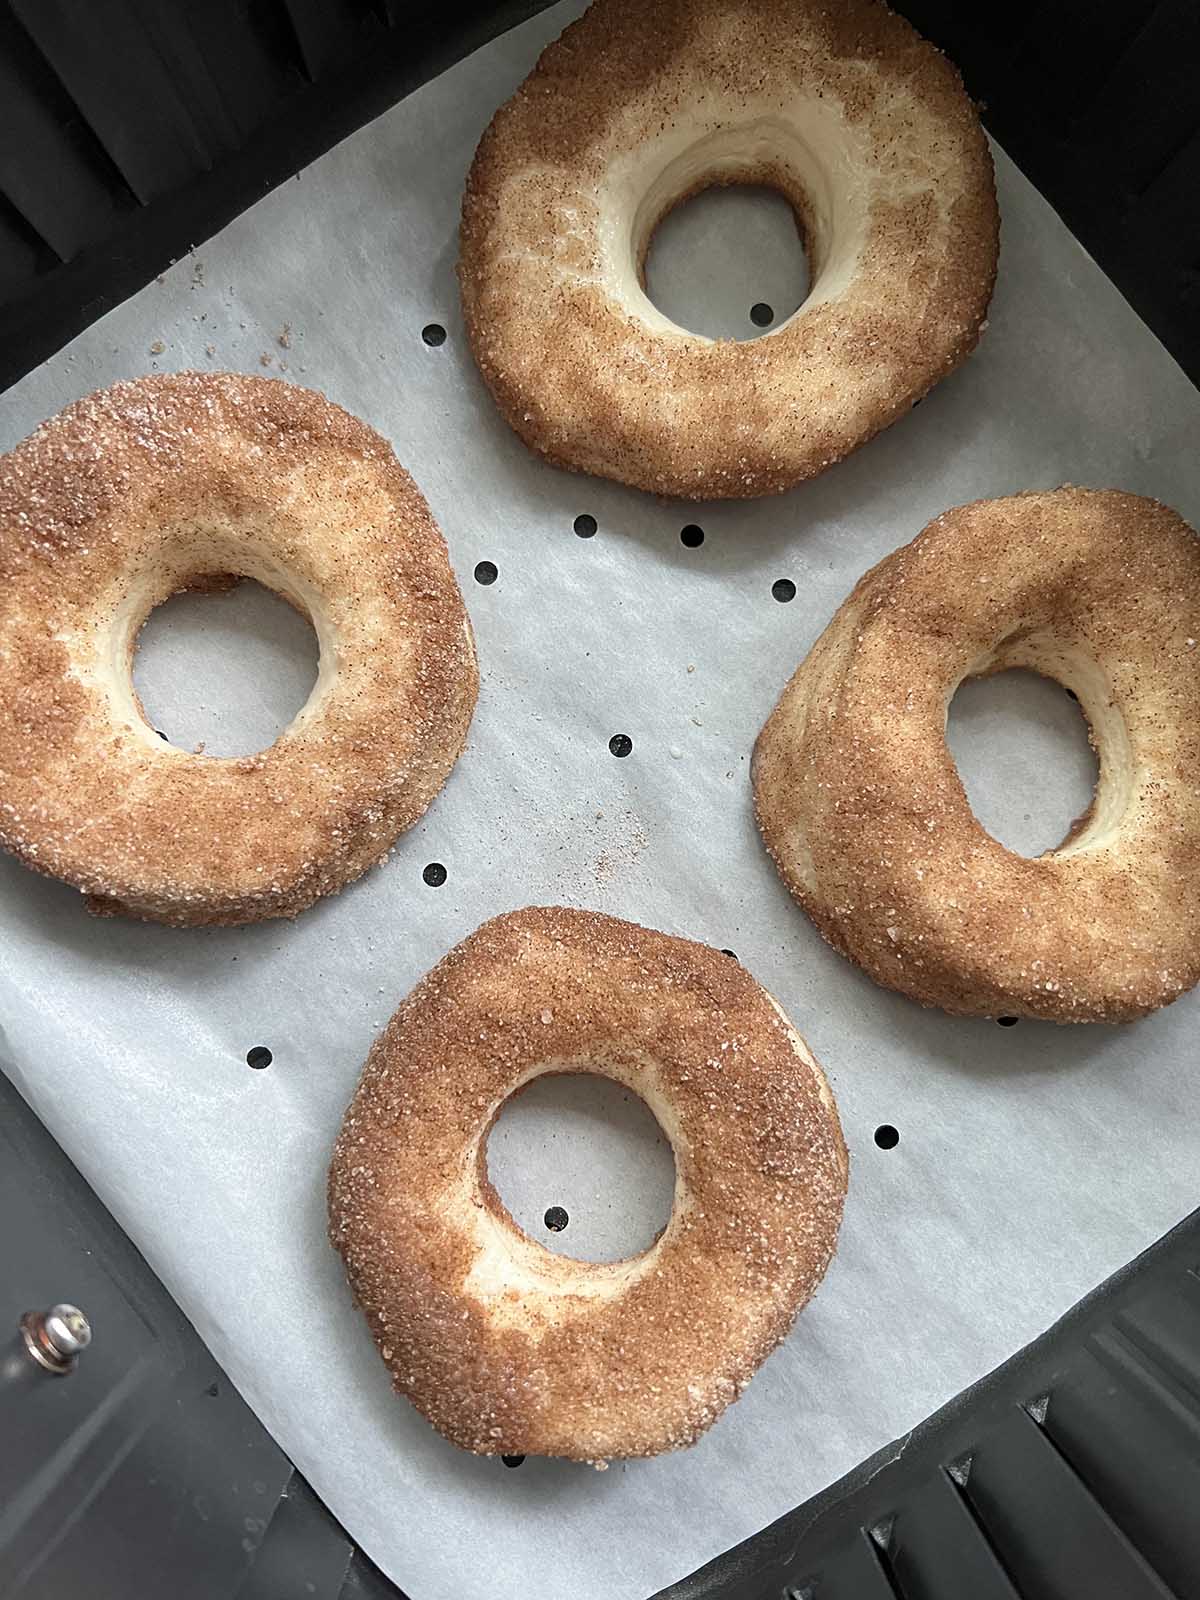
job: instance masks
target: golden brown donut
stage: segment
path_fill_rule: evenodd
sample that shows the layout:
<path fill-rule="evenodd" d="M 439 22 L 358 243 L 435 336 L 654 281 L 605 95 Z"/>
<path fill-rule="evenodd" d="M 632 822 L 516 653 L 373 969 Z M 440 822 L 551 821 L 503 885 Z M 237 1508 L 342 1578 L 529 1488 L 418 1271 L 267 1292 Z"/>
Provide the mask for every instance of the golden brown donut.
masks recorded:
<path fill-rule="evenodd" d="M 880 983 L 952 1013 L 1037 1017 L 1062 1022 L 1133 1020 L 1171 1002 L 1200 978 L 1200 540 L 1175 512 L 1127 492 L 1064 488 L 969 504 L 947 512 L 863 577 L 791 680 L 757 741 L 752 775 L 762 835 L 787 885 L 829 941 Z M 1034 859 L 1016 855 L 987 834 L 972 813 L 944 736 L 948 705 L 963 679 L 1020 667 L 1051 677 L 1076 693 L 1100 762 L 1094 803 L 1060 846 Z"/>
<path fill-rule="evenodd" d="M 0 459 L 0 842 L 28 865 L 79 887 L 92 909 L 174 924 L 237 923 L 294 914 L 364 872 L 423 813 L 461 751 L 477 694 L 477 672 L 469 625 L 440 534 L 419 491 L 380 435 L 317 393 L 278 381 L 220 373 L 183 373 L 125 382 L 73 404 Z M 270 749 L 238 760 L 210 758 L 167 745 L 146 722 L 131 685 L 131 660 L 139 629 L 151 610 L 173 593 L 230 574 L 255 578 L 293 603 L 312 623 L 320 644 L 319 679 L 306 705 Z"/>
<path fill-rule="evenodd" d="M 819 1283 L 834 1250 L 846 1186 L 847 1160 L 833 1099 L 815 1058 L 768 994 L 733 960 L 712 949 L 595 913 L 531 907 L 487 921 L 422 980 L 375 1043 L 336 1143 L 329 1178 L 330 1232 L 395 1386 L 453 1443 L 481 1454 L 543 1454 L 595 1461 L 653 1454 L 692 1443 L 741 1391 Z M 549 1252 L 520 1230 L 487 1180 L 485 1145 L 491 1125 L 508 1098 L 541 1074 L 576 1072 L 608 1075 L 644 1098 L 670 1139 L 676 1162 L 675 1204 L 665 1230 L 647 1252 L 615 1264 L 587 1263 Z"/>
<path fill-rule="evenodd" d="M 528 445 L 555 463 L 682 498 L 747 497 L 780 491 L 827 468 L 895 420 L 968 355 L 978 339 L 995 278 L 998 226 L 991 158 L 975 112 L 952 65 L 878 0 L 599 0 L 544 53 L 516 95 L 498 111 L 476 151 L 463 203 L 459 276 L 467 331 L 479 367 L 507 420 Z M 655 226 L 674 205 L 705 187 L 731 183 L 769 184 L 791 201 L 811 260 L 812 292 L 796 314 L 754 341 L 713 340 L 679 328 L 655 308 L 644 291 L 643 263 Z"/>

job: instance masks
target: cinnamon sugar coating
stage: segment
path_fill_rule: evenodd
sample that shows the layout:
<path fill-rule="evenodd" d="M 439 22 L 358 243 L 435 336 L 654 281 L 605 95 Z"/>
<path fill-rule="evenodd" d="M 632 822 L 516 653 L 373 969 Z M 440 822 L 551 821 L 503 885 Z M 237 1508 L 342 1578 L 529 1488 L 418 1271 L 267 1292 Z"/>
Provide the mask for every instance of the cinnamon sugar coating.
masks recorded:
<path fill-rule="evenodd" d="M 782 876 L 828 941 L 880 983 L 947 1012 L 1113 1022 L 1138 1018 L 1176 999 L 1200 978 L 1200 538 L 1174 511 L 1128 492 L 1066 488 L 968 504 L 947 512 L 863 577 L 792 678 L 756 743 L 753 776 L 758 823 Z M 947 707 L 962 679 L 1020 667 L 1054 678 L 1076 694 L 1100 765 L 1094 802 L 1058 848 L 1030 860 L 1002 846 L 975 819 L 944 738 Z"/>
<path fill-rule="evenodd" d="M 395 1386 L 453 1443 L 481 1454 L 545 1454 L 588 1460 L 650 1455 L 692 1443 L 740 1392 L 812 1293 L 832 1257 L 846 1187 L 847 1159 L 834 1105 L 820 1068 L 769 995 L 734 961 L 713 949 L 602 915 L 559 908 L 528 908 L 486 922 L 420 982 L 376 1041 L 338 1137 L 329 1176 L 330 1232 Z M 484 1143 L 507 1098 L 545 1072 L 595 1072 L 642 1095 L 675 1148 L 676 1188 L 673 1216 L 655 1244 L 640 1256 L 609 1264 L 582 1262 L 547 1251 L 518 1228 L 487 1179 Z"/>
<path fill-rule="evenodd" d="M 0 459 L 0 842 L 31 867 L 77 886 L 92 909 L 174 924 L 235 923 L 295 914 L 365 871 L 424 812 L 462 749 L 478 689 L 468 619 L 438 530 L 420 493 L 379 434 L 314 392 L 279 381 L 221 373 L 182 373 L 126 381 L 71 405 Z M 230 574 L 255 578 L 293 603 L 312 621 L 320 642 L 319 680 L 306 706 L 270 749 L 244 758 L 211 758 L 168 746 L 146 722 L 131 685 L 130 666 L 138 631 L 151 609 L 180 589 L 218 585 Z"/>
<path fill-rule="evenodd" d="M 975 112 L 952 65 L 879 0 L 660 0 L 598 0 L 543 53 L 527 80 L 494 117 L 475 154 L 463 203 L 459 273 L 466 326 L 479 369 L 509 423 L 529 446 L 551 461 L 659 493 L 691 498 L 748 497 L 780 491 L 838 461 L 898 417 L 965 358 L 977 342 L 996 274 L 998 224 L 991 158 Z M 690 334 L 659 313 L 645 295 L 641 272 L 653 230 L 663 215 L 691 193 L 721 183 L 759 183 L 777 188 L 793 205 L 813 269 L 810 295 L 797 313 L 760 338 L 739 342 Z"/>

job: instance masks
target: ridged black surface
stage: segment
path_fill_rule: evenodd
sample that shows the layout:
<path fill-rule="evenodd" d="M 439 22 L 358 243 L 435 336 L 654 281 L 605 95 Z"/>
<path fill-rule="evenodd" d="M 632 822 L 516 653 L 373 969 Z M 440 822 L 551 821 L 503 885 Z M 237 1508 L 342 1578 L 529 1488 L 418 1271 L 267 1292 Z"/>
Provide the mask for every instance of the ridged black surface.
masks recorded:
<path fill-rule="evenodd" d="M 865 1600 L 876 1595 L 903 1600 L 1194 1600 L 1200 1591 L 1200 1221 L 1199 1211 L 1010 1362 L 837 1485 L 659 1597 L 668 1600 Z"/>
<path fill-rule="evenodd" d="M 496 34 L 541 8 L 540 0 L 110 0 L 0 0 L 0 389 L 5 388 L 109 309 L 347 134 Z"/>

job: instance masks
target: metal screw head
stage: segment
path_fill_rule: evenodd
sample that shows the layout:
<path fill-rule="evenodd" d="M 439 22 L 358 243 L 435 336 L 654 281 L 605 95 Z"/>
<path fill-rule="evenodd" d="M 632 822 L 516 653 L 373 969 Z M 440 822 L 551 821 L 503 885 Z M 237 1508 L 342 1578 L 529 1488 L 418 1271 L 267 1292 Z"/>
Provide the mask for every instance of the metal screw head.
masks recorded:
<path fill-rule="evenodd" d="M 70 1304 L 60 1303 L 53 1306 L 46 1315 L 44 1324 L 46 1340 L 57 1353 L 66 1359 L 76 1356 L 90 1343 L 92 1335 L 89 1321 L 81 1310 Z"/>
<path fill-rule="evenodd" d="M 87 1317 L 77 1307 L 60 1302 L 46 1311 L 32 1311 L 25 1313 L 20 1322 L 20 1332 L 27 1353 L 44 1371 L 63 1376 L 74 1369 L 80 1352 L 91 1342 L 91 1329 Z"/>

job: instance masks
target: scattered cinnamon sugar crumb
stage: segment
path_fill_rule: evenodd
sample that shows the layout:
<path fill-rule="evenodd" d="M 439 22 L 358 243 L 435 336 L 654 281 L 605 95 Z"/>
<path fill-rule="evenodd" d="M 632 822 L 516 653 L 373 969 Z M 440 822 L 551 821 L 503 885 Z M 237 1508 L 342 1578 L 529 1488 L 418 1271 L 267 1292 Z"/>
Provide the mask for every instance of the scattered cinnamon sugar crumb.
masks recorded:
<path fill-rule="evenodd" d="M 605 840 L 605 845 L 592 862 L 592 870 L 597 883 L 604 884 L 610 883 L 621 869 L 632 867 L 648 844 L 648 838 L 642 820 L 630 809 L 626 809 L 616 820 L 614 826 L 619 832 Z"/>

